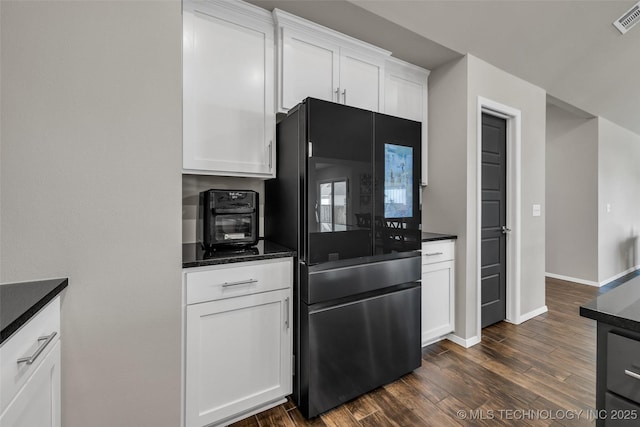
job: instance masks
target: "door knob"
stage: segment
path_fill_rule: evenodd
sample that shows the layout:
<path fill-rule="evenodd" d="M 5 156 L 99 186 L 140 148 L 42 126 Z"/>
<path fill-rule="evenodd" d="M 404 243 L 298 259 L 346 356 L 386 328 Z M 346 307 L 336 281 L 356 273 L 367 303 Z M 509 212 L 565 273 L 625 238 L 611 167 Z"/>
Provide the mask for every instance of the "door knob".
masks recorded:
<path fill-rule="evenodd" d="M 502 226 L 502 233 L 505 234 L 509 234 L 507 233 L 511 232 L 511 229 L 506 226 Z"/>

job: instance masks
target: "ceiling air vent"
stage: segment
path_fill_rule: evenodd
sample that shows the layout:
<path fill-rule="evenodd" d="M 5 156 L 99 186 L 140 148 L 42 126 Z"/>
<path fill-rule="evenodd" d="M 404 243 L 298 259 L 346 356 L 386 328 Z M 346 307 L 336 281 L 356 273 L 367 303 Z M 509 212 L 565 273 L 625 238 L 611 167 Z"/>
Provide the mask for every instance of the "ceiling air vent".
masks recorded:
<path fill-rule="evenodd" d="M 640 21 L 640 2 L 638 2 L 628 11 L 620 18 L 613 22 L 613 24 L 623 35 L 628 31 L 636 24 Z"/>

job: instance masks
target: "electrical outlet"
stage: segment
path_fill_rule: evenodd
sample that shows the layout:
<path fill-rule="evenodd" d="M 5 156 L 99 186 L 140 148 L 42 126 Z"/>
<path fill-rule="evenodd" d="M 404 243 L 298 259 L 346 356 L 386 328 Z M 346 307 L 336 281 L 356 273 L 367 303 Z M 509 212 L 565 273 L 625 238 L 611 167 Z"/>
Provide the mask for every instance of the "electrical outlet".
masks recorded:
<path fill-rule="evenodd" d="M 539 204 L 533 204 L 532 209 L 532 214 L 534 217 L 538 217 L 541 216 L 541 205 Z"/>

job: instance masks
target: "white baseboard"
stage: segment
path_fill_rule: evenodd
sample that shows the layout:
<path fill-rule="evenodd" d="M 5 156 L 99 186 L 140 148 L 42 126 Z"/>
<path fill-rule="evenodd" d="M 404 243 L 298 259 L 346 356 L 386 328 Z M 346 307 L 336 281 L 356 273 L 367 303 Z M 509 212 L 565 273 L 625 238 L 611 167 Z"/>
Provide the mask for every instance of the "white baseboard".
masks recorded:
<path fill-rule="evenodd" d="M 468 348 L 477 344 L 481 342 L 481 338 L 479 336 L 475 336 L 467 339 L 465 339 L 453 334 L 448 334 L 445 338 L 465 348 Z"/>
<path fill-rule="evenodd" d="M 605 280 L 598 282 L 581 279 L 573 277 L 555 274 L 546 272 L 544 276 L 551 278 L 568 281 L 591 286 L 600 287 L 637 270 L 640 269 L 640 265 L 637 265 L 628 269 Z"/>
<path fill-rule="evenodd" d="M 548 312 L 548 308 L 546 305 L 541 307 L 524 314 L 519 316 L 520 317 L 514 320 L 508 319 L 506 319 L 507 322 L 518 325 L 522 323 L 535 317 L 545 313 Z"/>
<path fill-rule="evenodd" d="M 626 275 L 640 269 L 640 265 L 637 265 L 624 271 L 616 275 L 605 280 L 600 282 L 598 286 L 602 286 L 608 283 Z"/>
<path fill-rule="evenodd" d="M 598 287 L 603 285 L 602 284 L 597 282 L 593 281 L 586 280 L 573 277 L 555 274 L 546 272 L 545 275 L 547 277 L 556 279 L 561 280 L 573 282 L 586 285 Z"/>

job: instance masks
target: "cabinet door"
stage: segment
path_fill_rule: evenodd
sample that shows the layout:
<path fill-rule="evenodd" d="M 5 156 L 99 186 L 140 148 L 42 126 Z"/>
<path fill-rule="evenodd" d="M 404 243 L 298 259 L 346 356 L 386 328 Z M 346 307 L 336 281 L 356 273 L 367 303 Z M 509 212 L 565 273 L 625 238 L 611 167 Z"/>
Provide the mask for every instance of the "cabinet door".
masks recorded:
<path fill-rule="evenodd" d="M 385 113 L 396 116 L 416 121 L 425 122 L 423 116 L 423 105 L 426 99 L 426 87 L 427 81 L 419 82 L 408 78 L 399 73 L 387 72 L 385 83 Z"/>
<path fill-rule="evenodd" d="M 338 101 L 339 47 L 329 42 L 297 33 L 284 27 L 281 34 L 282 39 L 280 45 L 281 53 L 279 96 L 279 111 L 285 112 L 299 103 L 307 97 L 312 97 L 327 101 Z"/>
<path fill-rule="evenodd" d="M 60 400 L 60 342 L 58 341 L 26 383 L 0 417 L 0 427 L 60 427 L 61 423 Z"/>
<path fill-rule="evenodd" d="M 273 24 L 268 22 L 271 18 L 267 11 L 252 18 L 251 13 L 255 13 L 251 6 L 228 2 L 186 3 L 183 18 L 183 166 L 186 171 L 221 175 L 267 177 L 274 176 L 275 141 L 274 80 L 274 51 Z M 246 9 L 242 15 L 228 8 L 239 7 Z"/>
<path fill-rule="evenodd" d="M 359 55 L 347 49 L 342 49 L 340 60 L 340 97 L 339 102 L 352 106 L 368 110 L 377 112 L 381 111 L 381 101 L 384 88 L 384 76 L 383 72 L 384 68 L 383 61 L 377 61 L 368 57 Z"/>
<path fill-rule="evenodd" d="M 233 417 L 282 398 L 292 392 L 292 337 L 291 332 L 292 310 L 290 289 L 275 291 L 187 306 L 186 351 L 186 426 L 191 427 L 207 425 Z"/>
<path fill-rule="evenodd" d="M 454 276 L 454 261 L 448 261 L 433 264 L 423 265 L 422 270 L 422 346 L 426 345 L 447 334 L 454 330 L 454 294 L 453 290 Z"/>

